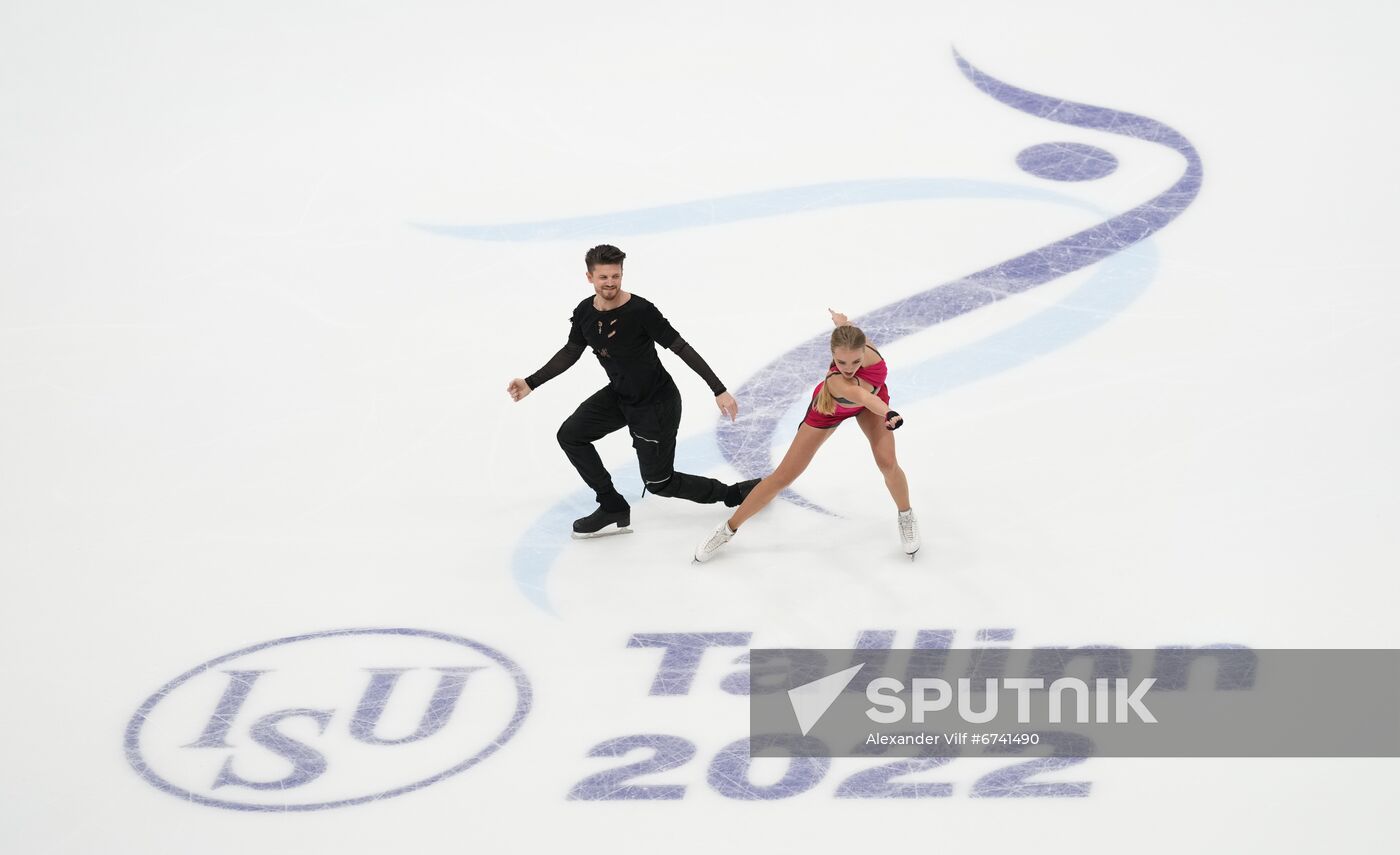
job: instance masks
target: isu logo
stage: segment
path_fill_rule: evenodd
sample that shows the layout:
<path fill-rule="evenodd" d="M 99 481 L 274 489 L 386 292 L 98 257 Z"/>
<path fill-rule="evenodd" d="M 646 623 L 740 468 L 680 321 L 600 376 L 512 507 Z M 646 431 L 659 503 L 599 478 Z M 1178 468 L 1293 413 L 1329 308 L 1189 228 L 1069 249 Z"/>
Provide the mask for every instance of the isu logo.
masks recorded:
<path fill-rule="evenodd" d="M 417 629 L 386 628 L 338 630 L 277 639 L 230 653 L 193 668 L 159 689 L 137 710 L 126 730 L 126 750 L 130 763 L 151 785 L 183 799 L 214 807 L 261 811 L 305 811 L 347 806 L 394 796 L 425 787 L 464 771 L 491 755 L 515 734 L 531 706 L 529 680 L 514 662 L 490 647 L 465 638 Z"/>

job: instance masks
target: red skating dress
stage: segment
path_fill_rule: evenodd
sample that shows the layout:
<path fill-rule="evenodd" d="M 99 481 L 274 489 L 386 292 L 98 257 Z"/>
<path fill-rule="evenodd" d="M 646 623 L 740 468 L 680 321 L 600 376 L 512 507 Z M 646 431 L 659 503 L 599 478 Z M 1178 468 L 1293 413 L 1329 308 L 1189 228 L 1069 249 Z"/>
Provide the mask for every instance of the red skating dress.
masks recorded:
<path fill-rule="evenodd" d="M 811 402 L 802 423 L 821 429 L 831 429 L 863 411 L 864 407 L 839 397 L 835 398 L 837 406 L 833 415 L 823 414 L 815 409 L 816 400 L 826 380 L 825 379 L 814 388 Z M 871 348 L 882 360 L 873 366 L 862 366 L 854 376 L 871 384 L 877 397 L 888 405 L 891 398 L 885 383 L 888 373 L 887 363 L 876 349 Z M 827 378 L 839 372 L 833 360 L 829 368 Z"/>

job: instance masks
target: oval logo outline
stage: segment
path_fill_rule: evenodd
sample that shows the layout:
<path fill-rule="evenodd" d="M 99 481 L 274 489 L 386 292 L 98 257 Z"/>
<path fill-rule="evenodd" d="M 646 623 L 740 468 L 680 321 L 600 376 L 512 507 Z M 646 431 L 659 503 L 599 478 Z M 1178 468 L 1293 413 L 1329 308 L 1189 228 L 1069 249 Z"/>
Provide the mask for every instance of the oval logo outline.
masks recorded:
<path fill-rule="evenodd" d="M 487 645 L 463 637 L 430 630 L 388 627 L 329 630 L 279 638 L 246 647 L 204 662 L 173 679 L 154 692 L 134 713 L 126 728 L 124 743 L 128 763 L 149 783 L 157 789 L 185 800 L 211 807 L 245 811 L 276 812 L 309 811 L 347 807 L 390 798 L 425 788 L 470 769 L 497 751 L 516 734 L 532 707 L 532 687 L 523 670 L 506 655 Z M 238 802 L 204 796 L 167 781 L 152 769 L 141 754 L 140 743 L 141 731 L 150 713 L 163 700 L 188 681 L 234 659 L 274 647 L 316 639 L 366 635 L 410 636 L 433 639 L 462 646 L 481 654 L 501 666 L 514 682 L 517 698 L 516 707 L 512 717 L 500 734 L 480 751 L 452 767 L 422 780 L 377 793 L 325 802 L 284 805 Z"/>

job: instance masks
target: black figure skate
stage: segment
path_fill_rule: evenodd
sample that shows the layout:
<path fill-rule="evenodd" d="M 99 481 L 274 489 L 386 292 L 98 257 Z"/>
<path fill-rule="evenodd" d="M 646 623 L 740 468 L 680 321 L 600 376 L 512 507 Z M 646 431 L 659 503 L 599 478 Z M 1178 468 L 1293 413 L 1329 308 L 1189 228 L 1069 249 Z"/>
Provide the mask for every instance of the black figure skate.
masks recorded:
<path fill-rule="evenodd" d="M 605 511 L 601 506 L 591 514 L 574 521 L 572 537 L 576 539 L 588 539 L 632 532 L 630 525 L 630 508 L 614 512 Z"/>

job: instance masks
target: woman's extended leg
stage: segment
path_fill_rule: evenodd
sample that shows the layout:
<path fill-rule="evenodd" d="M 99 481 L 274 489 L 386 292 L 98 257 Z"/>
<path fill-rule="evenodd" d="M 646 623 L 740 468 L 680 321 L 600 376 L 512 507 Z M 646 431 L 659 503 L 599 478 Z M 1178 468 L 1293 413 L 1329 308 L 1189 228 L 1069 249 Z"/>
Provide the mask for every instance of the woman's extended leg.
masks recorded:
<path fill-rule="evenodd" d="M 893 433 L 884 427 L 884 419 L 867 409 L 856 416 L 870 443 L 876 463 L 884 478 L 887 488 L 899 511 L 897 522 L 904 552 L 913 559 L 921 545 L 918 522 L 910 506 L 907 479 L 895 456 L 895 443 Z"/>
<path fill-rule="evenodd" d="M 799 425 L 796 436 L 783 459 L 773 473 L 765 477 L 757 484 L 727 522 L 730 528 L 736 532 L 742 523 L 757 513 L 790 485 L 807 467 L 819 447 L 829 438 L 835 429 L 818 429 L 804 423 Z"/>
<path fill-rule="evenodd" d="M 869 410 L 863 410 L 856 418 L 869 441 L 876 464 L 883 476 L 888 490 L 899 511 L 904 512 L 910 510 L 909 490 L 906 476 L 896 459 L 894 433 L 884 428 L 884 419 Z"/>

